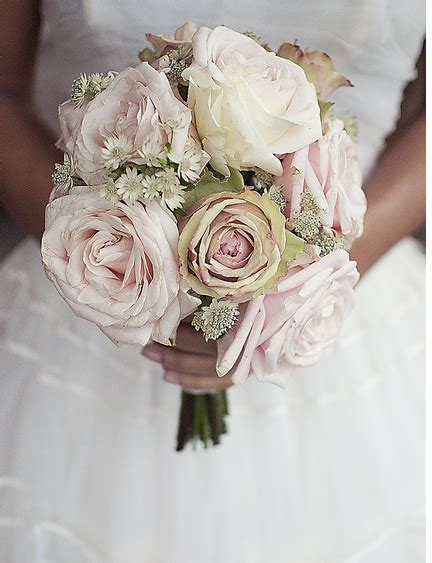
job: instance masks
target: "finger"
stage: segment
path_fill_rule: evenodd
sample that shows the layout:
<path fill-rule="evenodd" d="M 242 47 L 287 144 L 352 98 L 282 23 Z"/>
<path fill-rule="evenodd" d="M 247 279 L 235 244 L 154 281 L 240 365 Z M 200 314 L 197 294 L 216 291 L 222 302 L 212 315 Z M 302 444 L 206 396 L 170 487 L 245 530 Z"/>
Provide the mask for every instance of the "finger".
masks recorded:
<path fill-rule="evenodd" d="M 176 348 L 177 348 L 185 352 L 192 352 L 200 354 L 217 355 L 217 346 L 215 341 L 210 341 L 206 342 L 201 332 L 197 331 L 190 325 L 185 324 L 179 326 L 176 337 Z"/>
<path fill-rule="evenodd" d="M 154 343 L 150 343 L 142 350 L 142 354 L 146 357 L 161 364 L 167 370 L 182 372 L 199 375 L 216 374 L 215 365 L 216 367 L 216 357 L 207 355 L 196 354 L 188 352 L 184 352 L 173 347 L 168 347 Z"/>
<path fill-rule="evenodd" d="M 233 385 L 231 379 L 228 375 L 221 378 L 214 374 L 214 376 L 204 376 L 192 375 L 184 373 L 180 373 L 173 371 L 167 371 L 164 376 L 164 380 L 174 384 L 178 384 L 187 390 L 208 391 L 219 391 L 227 388 Z"/>
<path fill-rule="evenodd" d="M 153 342 L 151 342 L 141 349 L 141 354 L 147 358 L 156 362 L 161 363 L 163 356 L 163 346 Z"/>
<path fill-rule="evenodd" d="M 183 352 L 174 348 L 169 348 L 163 351 L 163 355 L 161 363 L 167 371 L 172 371 L 194 375 L 216 375 L 216 357 L 212 356 L 195 354 L 188 352 Z"/>

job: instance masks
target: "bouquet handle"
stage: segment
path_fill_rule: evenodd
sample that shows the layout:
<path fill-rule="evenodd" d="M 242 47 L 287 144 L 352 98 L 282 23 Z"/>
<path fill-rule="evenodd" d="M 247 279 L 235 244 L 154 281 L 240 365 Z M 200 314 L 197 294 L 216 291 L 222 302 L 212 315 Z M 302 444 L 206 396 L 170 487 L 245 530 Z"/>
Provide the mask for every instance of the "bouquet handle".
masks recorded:
<path fill-rule="evenodd" d="M 182 389 L 181 394 L 181 401 L 178 426 L 176 451 L 182 451 L 188 442 L 192 442 L 194 450 L 198 441 L 202 442 L 206 449 L 211 442 L 213 446 L 220 444 L 221 436 L 227 432 L 227 427 L 225 418 L 229 413 L 227 392 L 224 390 L 211 393 L 203 393 L 198 394 Z"/>

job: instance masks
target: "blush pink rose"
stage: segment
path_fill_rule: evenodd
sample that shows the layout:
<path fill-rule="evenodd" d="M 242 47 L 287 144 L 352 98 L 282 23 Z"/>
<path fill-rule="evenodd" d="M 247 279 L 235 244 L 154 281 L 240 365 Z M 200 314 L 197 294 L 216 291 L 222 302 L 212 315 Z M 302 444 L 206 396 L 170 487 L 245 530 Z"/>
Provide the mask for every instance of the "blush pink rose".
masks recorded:
<path fill-rule="evenodd" d="M 242 192 L 220 192 L 201 199 L 190 208 L 180 224 L 179 253 L 181 275 L 196 293 L 217 298 L 229 298 L 237 302 L 244 302 L 261 293 L 268 291 L 286 273 L 289 261 L 295 258 L 303 249 L 303 241 L 285 229 L 285 217 L 267 194 L 261 195 L 246 187 Z"/>
<path fill-rule="evenodd" d="M 105 177 L 104 162 L 101 151 L 107 138 L 114 136 L 124 135 L 132 142 L 134 155 L 138 157 L 138 151 L 145 141 L 162 151 L 166 143 L 170 142 L 170 160 L 179 163 L 183 156 L 188 136 L 189 127 L 191 123 L 191 112 L 174 94 L 164 73 L 159 72 L 147 63 L 142 63 L 135 68 L 128 68 L 118 74 L 106 88 L 87 104 L 82 114 L 72 112 L 67 104 L 60 113 L 60 121 L 62 132 L 62 144 L 69 148 L 73 146 L 72 155 L 76 164 L 76 173 L 89 185 L 104 183 Z M 69 131 L 72 138 L 66 139 Z"/>
<path fill-rule="evenodd" d="M 70 155 L 73 155 L 76 140 L 81 122 L 82 119 L 89 101 L 87 97 L 78 108 L 75 101 L 69 99 L 60 105 L 58 109 L 58 112 L 61 135 L 56 143 L 56 147 Z"/>
<path fill-rule="evenodd" d="M 192 65 L 183 72 L 183 78 L 189 81 L 188 104 L 194 114 L 194 121 L 205 151 L 211 156 L 211 165 L 224 175 L 229 175 L 229 166 L 241 170 L 259 167 L 272 174 L 278 175 L 282 173 L 281 163 L 276 155 L 295 151 L 321 138 L 320 112 L 314 87 L 307 79 L 302 68 L 296 64 L 267 51 L 254 40 L 220 25 L 213 30 L 206 27 L 199 28 L 192 40 L 194 59 Z"/>
<path fill-rule="evenodd" d="M 353 142 L 345 130 L 342 120 L 336 119 L 325 123 L 323 137 L 308 147 L 303 148 L 294 153 L 286 155 L 283 161 L 283 174 L 274 181 L 283 188 L 283 192 L 288 203 L 287 208 L 288 217 L 291 222 L 301 210 L 301 199 L 306 188 L 312 193 L 321 212 L 321 222 L 326 227 L 333 228 L 337 233 L 341 233 L 344 237 L 347 248 L 351 246 L 354 240 L 362 234 L 367 203 L 365 195 L 362 189 L 362 177 Z"/>
<path fill-rule="evenodd" d="M 336 250 L 311 265 L 291 267 L 286 277 L 281 280 L 271 293 L 257 298 L 242 306 L 241 314 L 235 330 L 231 331 L 218 342 L 218 354 L 217 371 L 221 377 L 232 370 L 232 378 L 235 383 L 243 383 L 252 371 L 261 380 L 270 381 L 282 385 L 296 366 L 308 366 L 317 362 L 326 348 L 333 343 L 345 319 L 353 307 L 354 297 L 353 289 L 359 278 L 355 262 L 350 261 L 348 253 L 343 250 Z"/>
<path fill-rule="evenodd" d="M 100 197 L 97 191 L 74 190 L 71 194 L 55 199 L 46 208 L 46 228 L 42 241 L 42 257 L 46 274 L 77 316 L 95 323 L 116 344 L 124 343 L 146 345 L 150 338 L 166 345 L 173 344 L 179 322 L 195 309 L 200 300 L 190 297 L 180 285 L 179 267 L 177 251 L 178 231 L 174 215 L 155 201 L 144 204 L 138 200 L 134 205 L 114 204 Z"/>

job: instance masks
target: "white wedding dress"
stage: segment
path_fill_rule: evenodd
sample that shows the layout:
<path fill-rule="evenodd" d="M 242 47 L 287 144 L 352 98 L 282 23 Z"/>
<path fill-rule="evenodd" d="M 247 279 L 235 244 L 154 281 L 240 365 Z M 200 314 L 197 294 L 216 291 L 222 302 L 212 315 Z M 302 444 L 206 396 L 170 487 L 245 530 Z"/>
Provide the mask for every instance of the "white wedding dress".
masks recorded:
<path fill-rule="evenodd" d="M 331 352 L 315 367 L 296 371 L 285 389 L 254 381 L 230 390 L 230 432 L 219 447 L 206 451 L 173 452 L 180 390 L 162 380 L 159 366 L 141 357 L 138 347 L 117 349 L 94 326 L 75 318 L 43 274 L 37 242 L 26 240 L 0 266 L 0 563 L 423 563 L 424 482 L 423 457 L 424 366 L 424 256 L 415 241 L 406 238 L 390 252 L 359 282 L 356 308 Z M 352 80 L 356 88 L 340 90 L 335 96 L 338 111 L 358 114 L 360 129 L 358 149 L 365 175 L 369 173 L 388 133 L 394 128 L 405 83 L 412 79 L 424 32 L 423 0 L 315 0 L 273 2 L 269 0 L 235 1 L 45 0 L 43 7 L 44 26 L 35 84 L 36 109 L 43 120 L 56 132 L 56 105 L 68 96 L 71 81 L 82 71 L 117 69 L 137 62 L 137 53 L 144 45 L 144 32 L 170 31 L 188 19 L 212 26 L 221 24 L 258 33 L 274 46 L 298 38 L 301 45 L 330 52 L 338 68 Z"/>

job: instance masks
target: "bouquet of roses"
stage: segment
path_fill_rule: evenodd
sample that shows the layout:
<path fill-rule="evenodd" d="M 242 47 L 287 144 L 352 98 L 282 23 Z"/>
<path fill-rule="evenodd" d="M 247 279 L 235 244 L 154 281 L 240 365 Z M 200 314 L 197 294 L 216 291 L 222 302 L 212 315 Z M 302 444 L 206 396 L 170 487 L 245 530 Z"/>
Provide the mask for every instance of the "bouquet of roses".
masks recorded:
<path fill-rule="evenodd" d="M 353 289 L 359 275 L 346 250 L 362 232 L 366 204 L 352 138 L 357 134 L 354 117 L 337 118 L 328 96 L 338 87 L 352 84 L 336 71 L 328 55 L 285 42 L 276 54 L 252 32 L 238 33 L 225 27 L 197 28 L 188 21 L 171 36 L 146 35 L 153 48 L 142 50 L 138 67 L 107 73 L 82 73 L 73 84 L 71 98 L 58 108 L 62 135 L 56 145 L 64 151 L 64 163 L 55 165 L 52 194 L 46 212 L 46 228 L 41 245 L 45 272 L 75 314 L 96 324 L 113 342 L 144 346 L 151 340 L 169 346 L 174 346 L 179 323 L 187 318 L 206 340 L 218 340 L 217 372 L 220 377 L 231 377 L 234 383 L 242 383 L 251 375 L 281 384 L 295 367 L 314 364 L 335 338 L 353 303 Z M 198 395 L 183 390 L 177 446 L 178 451 L 191 439 L 217 444 L 225 430 L 226 392 Z"/>

